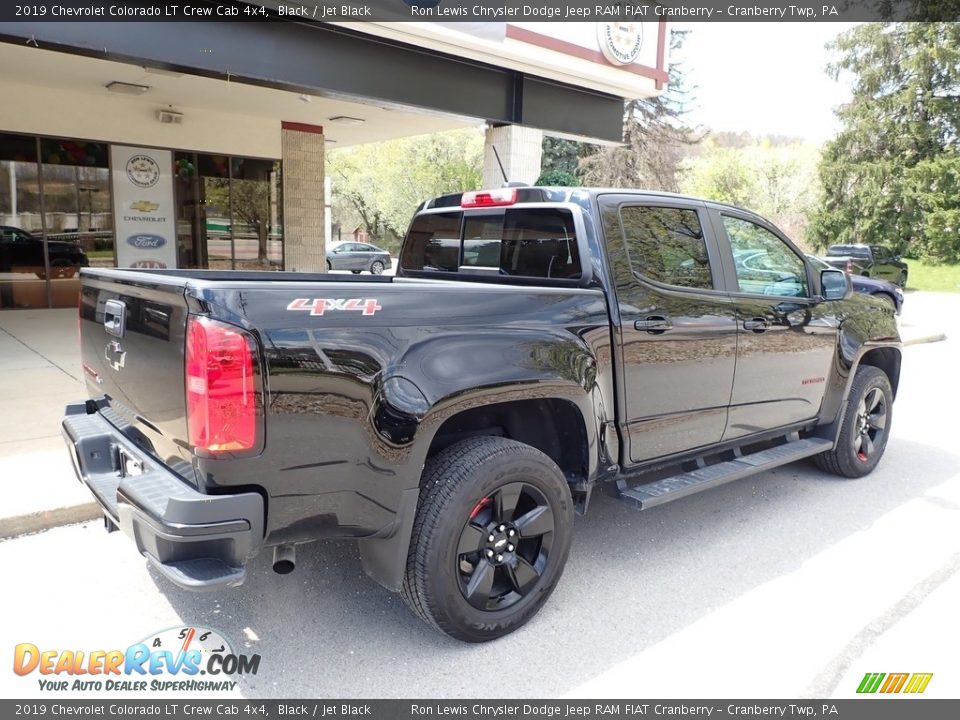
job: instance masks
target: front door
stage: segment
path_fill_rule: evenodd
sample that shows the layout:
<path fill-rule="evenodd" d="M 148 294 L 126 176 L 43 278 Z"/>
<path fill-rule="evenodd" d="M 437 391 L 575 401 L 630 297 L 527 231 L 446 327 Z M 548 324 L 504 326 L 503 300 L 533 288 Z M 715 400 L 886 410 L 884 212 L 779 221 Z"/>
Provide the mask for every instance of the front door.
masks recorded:
<path fill-rule="evenodd" d="M 601 211 L 620 317 L 620 348 L 624 405 L 622 417 L 624 435 L 628 440 L 628 465 L 682 453 L 720 441 L 726 424 L 736 356 L 737 326 L 733 304 L 722 288 L 716 247 L 701 204 L 665 199 L 642 199 L 621 194 L 601 197 Z"/>
<path fill-rule="evenodd" d="M 728 280 L 736 306 L 739 334 L 736 368 L 725 440 L 735 439 L 770 429 L 797 424 L 817 417 L 836 351 L 837 323 L 831 303 L 812 299 L 811 280 L 801 253 L 771 228 L 762 224 L 754 217 L 725 210 L 712 214 L 716 226 L 728 237 L 734 277 Z"/>

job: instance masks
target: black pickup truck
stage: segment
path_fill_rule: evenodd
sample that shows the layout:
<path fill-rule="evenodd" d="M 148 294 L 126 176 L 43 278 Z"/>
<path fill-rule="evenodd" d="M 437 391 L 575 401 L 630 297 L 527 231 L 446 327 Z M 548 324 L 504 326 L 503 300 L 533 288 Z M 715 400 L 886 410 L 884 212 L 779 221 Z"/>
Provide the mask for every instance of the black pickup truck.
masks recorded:
<path fill-rule="evenodd" d="M 512 187 L 439 197 L 417 208 L 393 278 L 287 273 L 83 269 L 79 310 L 83 366 L 90 398 L 67 407 L 62 429 L 78 473 L 104 510 L 108 529 L 122 528 L 158 574 L 187 589 L 216 589 L 239 584 L 253 555 L 272 547 L 276 572 L 292 571 L 298 544 L 324 539 L 357 538 L 365 571 L 383 586 L 401 593 L 411 609 L 434 627 L 464 641 L 486 641 L 513 631 L 537 613 L 558 582 L 569 552 L 575 512 L 586 513 L 592 494 L 602 489 L 643 510 L 796 460 L 812 457 L 825 471 L 853 479 L 873 471 L 885 450 L 901 365 L 901 347 L 892 308 L 871 298 L 853 295 L 847 275 L 833 268 L 816 272 L 800 250 L 764 219 L 734 207 L 673 195 L 638 191 Z"/>
<path fill-rule="evenodd" d="M 827 249 L 824 260 L 833 266 L 852 274 L 888 281 L 902 288 L 906 287 L 908 276 L 908 265 L 888 248 L 877 245 L 855 244 L 833 245 Z"/>

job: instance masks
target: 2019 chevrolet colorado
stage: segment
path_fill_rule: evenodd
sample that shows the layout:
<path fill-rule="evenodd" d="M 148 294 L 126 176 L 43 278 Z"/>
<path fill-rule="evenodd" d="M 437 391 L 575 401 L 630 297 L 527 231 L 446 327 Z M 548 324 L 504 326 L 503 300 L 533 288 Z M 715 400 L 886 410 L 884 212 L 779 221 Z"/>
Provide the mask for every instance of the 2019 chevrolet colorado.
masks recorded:
<path fill-rule="evenodd" d="M 825 470 L 851 479 L 871 472 L 885 451 L 900 370 L 901 347 L 892 307 L 854 294 L 844 272 L 815 269 L 783 234 L 759 216 L 733 207 L 675 195 L 626 190 L 511 187 L 438 197 L 419 207 L 404 242 L 396 277 L 251 272 L 82 270 L 79 309 L 83 366 L 90 398 L 67 407 L 62 429 L 78 475 L 96 496 L 111 529 L 123 528 L 156 571 L 183 588 L 217 589 L 243 582 L 249 558 L 271 547 L 277 572 L 293 570 L 297 545 L 322 539 L 356 538 L 366 573 L 402 597 L 428 624 L 463 641 L 485 641 L 507 634 L 532 618 L 558 584 L 571 545 L 574 512 L 586 512 L 592 495 L 601 488 L 642 510 L 808 456 Z"/>

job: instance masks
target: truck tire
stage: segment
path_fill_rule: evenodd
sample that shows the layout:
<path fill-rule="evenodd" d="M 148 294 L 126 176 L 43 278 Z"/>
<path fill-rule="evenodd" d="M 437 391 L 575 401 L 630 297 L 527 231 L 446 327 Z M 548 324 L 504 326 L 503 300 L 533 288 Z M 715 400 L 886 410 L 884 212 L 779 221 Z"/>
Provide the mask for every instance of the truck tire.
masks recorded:
<path fill-rule="evenodd" d="M 465 642 L 482 642 L 499 638 L 521 627 L 539 611 L 555 588 L 567 559 L 572 537 L 573 505 L 569 486 L 560 468 L 542 452 L 525 444 L 499 437 L 476 437 L 451 445 L 426 463 L 401 595 L 408 606 L 433 628 Z"/>
<path fill-rule="evenodd" d="M 893 392 L 887 375 L 876 367 L 861 365 L 856 372 L 847 401 L 847 408 L 836 446 L 831 450 L 813 457 L 816 464 L 822 470 L 847 478 L 860 478 L 872 472 L 884 453 L 891 425 Z"/>

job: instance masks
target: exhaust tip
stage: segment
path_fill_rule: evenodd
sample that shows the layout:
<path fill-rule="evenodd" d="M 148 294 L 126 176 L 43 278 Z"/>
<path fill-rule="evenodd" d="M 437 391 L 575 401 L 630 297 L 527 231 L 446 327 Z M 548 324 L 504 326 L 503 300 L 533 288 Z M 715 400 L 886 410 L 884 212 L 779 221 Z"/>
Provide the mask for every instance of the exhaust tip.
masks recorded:
<path fill-rule="evenodd" d="M 274 572 L 281 575 L 290 573 L 295 569 L 296 561 L 296 553 L 295 546 L 290 544 L 275 546 L 273 554 L 273 568 Z"/>

